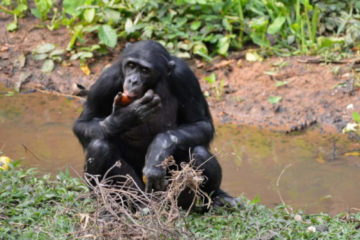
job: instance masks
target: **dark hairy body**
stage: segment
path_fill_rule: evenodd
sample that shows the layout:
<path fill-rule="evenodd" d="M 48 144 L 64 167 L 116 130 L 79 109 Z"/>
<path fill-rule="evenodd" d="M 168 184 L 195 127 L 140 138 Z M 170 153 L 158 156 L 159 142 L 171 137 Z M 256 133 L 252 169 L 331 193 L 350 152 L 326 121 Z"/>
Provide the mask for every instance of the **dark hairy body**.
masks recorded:
<path fill-rule="evenodd" d="M 152 191 L 164 190 L 166 186 L 166 171 L 158 165 L 167 158 L 172 155 L 177 163 L 190 161 L 189 151 L 191 152 L 195 167 L 200 166 L 206 179 L 200 188 L 211 195 L 216 205 L 224 200 L 233 204 L 237 201 L 220 189 L 222 174 L 221 168 L 217 160 L 209 151 L 209 146 L 214 134 L 214 128 L 208 105 L 203 95 L 197 78 L 185 62 L 169 54 L 165 48 L 155 41 L 140 41 L 126 47 L 118 61 L 104 71 L 90 90 L 83 111 L 74 124 L 73 130 L 86 152 L 85 172 L 103 177 L 105 173 L 117 161 L 121 161 L 121 167 L 114 167 L 107 176 L 118 176 L 115 184 L 121 184 L 121 176 L 128 174 L 134 179 L 137 185 L 148 192 Z M 113 100 L 119 92 L 123 92 L 133 101 L 127 106 L 117 105 Z M 179 205 L 188 208 L 193 199 L 179 199 Z M 143 174 L 147 180 L 145 185 L 142 181 Z"/>

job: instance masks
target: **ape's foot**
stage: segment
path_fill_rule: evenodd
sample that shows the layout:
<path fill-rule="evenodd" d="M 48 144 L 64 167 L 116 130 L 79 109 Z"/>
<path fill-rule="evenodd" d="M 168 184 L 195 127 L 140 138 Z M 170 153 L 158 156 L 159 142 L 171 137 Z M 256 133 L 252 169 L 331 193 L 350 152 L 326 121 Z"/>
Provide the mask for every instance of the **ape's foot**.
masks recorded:
<path fill-rule="evenodd" d="M 212 206 L 215 208 L 225 207 L 236 208 L 242 208 L 244 205 L 240 198 L 235 198 L 231 196 L 222 190 L 220 188 L 215 194 L 212 199 Z"/>

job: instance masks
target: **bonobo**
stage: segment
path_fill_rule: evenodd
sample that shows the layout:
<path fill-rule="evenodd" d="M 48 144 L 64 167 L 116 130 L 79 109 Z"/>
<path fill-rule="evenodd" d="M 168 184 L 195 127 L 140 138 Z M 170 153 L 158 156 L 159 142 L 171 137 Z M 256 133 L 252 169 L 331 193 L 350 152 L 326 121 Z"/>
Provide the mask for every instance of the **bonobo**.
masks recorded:
<path fill-rule="evenodd" d="M 189 152 L 191 152 L 195 167 L 202 169 L 206 179 L 201 188 L 213 198 L 215 206 L 226 202 L 235 204 L 236 200 L 220 189 L 222 174 L 221 168 L 217 160 L 209 151 L 209 144 L 214 134 L 214 128 L 208 106 L 200 88 L 198 80 L 185 62 L 169 54 L 167 50 L 160 44 L 154 41 L 140 41 L 126 46 L 118 61 L 104 71 L 99 78 L 90 89 L 83 111 L 74 124 L 73 131 L 81 143 L 86 153 L 85 173 L 102 176 L 119 160 L 122 166 L 113 168 L 107 175 L 116 178 L 117 184 L 121 184 L 121 176 L 128 174 L 133 178 L 137 185 L 148 192 L 153 191 L 164 190 L 166 186 L 166 171 L 158 165 L 172 154 L 177 164 L 183 161 L 189 162 Z M 179 205 L 185 208 L 189 207 L 192 200 L 179 199 Z M 143 174 L 146 178 L 146 185 L 142 181 Z M 119 91 L 122 95 L 118 96 Z"/>

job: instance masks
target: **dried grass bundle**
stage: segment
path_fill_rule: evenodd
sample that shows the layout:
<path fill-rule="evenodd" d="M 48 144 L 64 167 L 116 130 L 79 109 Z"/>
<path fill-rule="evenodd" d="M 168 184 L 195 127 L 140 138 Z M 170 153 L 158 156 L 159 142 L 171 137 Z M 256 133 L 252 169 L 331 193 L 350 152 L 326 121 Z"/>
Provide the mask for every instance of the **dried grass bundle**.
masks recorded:
<path fill-rule="evenodd" d="M 86 174 L 85 178 L 88 183 L 93 182 L 97 183 L 92 188 L 91 194 L 95 197 L 97 204 L 96 211 L 90 214 L 80 214 L 81 218 L 81 228 L 77 235 L 80 239 L 177 239 L 181 238 L 185 239 L 189 239 L 193 238 L 192 234 L 185 228 L 185 217 L 189 213 L 190 209 L 186 213 L 179 208 L 177 203 L 181 192 L 187 188 L 191 190 L 195 196 L 191 206 L 194 206 L 197 201 L 202 202 L 208 202 L 207 208 L 211 202 L 207 194 L 200 190 L 200 185 L 204 180 L 201 171 L 192 167 L 192 162 L 188 163 L 181 163 L 180 169 L 175 163 L 174 159 L 170 157 L 163 162 L 161 166 L 168 170 L 170 174 L 168 187 L 165 192 L 144 193 L 130 176 L 124 176 L 125 182 L 120 186 L 115 186 L 111 184 L 111 179 L 105 177 L 99 182 L 98 177 Z M 112 167 L 121 167 L 119 162 Z"/>

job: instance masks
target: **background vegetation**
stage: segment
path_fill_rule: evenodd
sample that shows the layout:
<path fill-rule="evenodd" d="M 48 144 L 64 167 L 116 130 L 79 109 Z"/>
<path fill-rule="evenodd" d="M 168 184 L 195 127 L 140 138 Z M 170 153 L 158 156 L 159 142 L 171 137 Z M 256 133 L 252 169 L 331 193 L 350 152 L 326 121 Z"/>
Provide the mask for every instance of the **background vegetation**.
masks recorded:
<path fill-rule="evenodd" d="M 106 47 L 113 48 L 119 41 L 145 39 L 157 39 L 178 56 L 186 58 L 196 55 L 208 60 L 219 54 L 224 56 L 228 55 L 229 50 L 240 50 L 247 44 L 254 44 L 259 46 L 265 54 L 291 55 L 296 54 L 310 54 L 327 52 L 329 49 L 347 54 L 358 50 L 360 46 L 360 2 L 356 0 L 343 1 L 329 0 L 225 0 L 177 0 L 173 1 L 157 0 L 83 0 L 76 1 L 68 0 L 59 1 L 49 0 L 37 0 L 28 3 L 27 0 L 1 0 L 0 9 L 14 16 L 14 21 L 8 25 L 8 31 L 14 31 L 18 28 L 17 19 L 30 13 L 42 21 L 42 26 L 54 31 L 63 25 L 68 28 L 72 36 L 67 47 L 78 58 L 86 59 L 92 57 L 92 52 L 106 52 Z"/>

